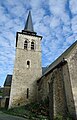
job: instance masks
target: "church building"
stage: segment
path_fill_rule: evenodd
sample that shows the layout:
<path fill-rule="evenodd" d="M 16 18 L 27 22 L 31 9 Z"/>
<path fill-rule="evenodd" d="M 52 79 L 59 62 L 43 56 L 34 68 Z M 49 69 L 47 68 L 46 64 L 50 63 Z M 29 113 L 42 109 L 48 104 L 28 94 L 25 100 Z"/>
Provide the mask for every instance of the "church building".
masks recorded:
<path fill-rule="evenodd" d="M 37 34 L 34 30 L 32 21 L 31 12 L 29 12 L 24 30 L 20 31 L 22 32 L 17 32 L 16 37 L 16 51 L 14 67 L 13 74 L 10 80 L 7 78 L 5 82 L 5 83 L 9 83 L 8 81 L 10 81 L 10 89 L 8 87 L 9 92 L 7 96 L 8 96 L 8 100 L 6 102 L 6 93 L 3 97 L 2 100 L 4 101 L 4 105 L 5 107 L 5 103 L 7 102 L 6 106 L 10 109 L 11 108 L 20 106 L 28 104 L 34 102 L 38 102 L 42 100 L 49 99 L 49 106 L 51 110 L 51 113 L 53 113 L 55 117 L 55 115 L 61 115 L 65 116 L 69 113 L 73 118 L 77 118 L 77 41 L 76 41 L 61 55 L 51 64 L 49 66 L 48 65 L 42 75 L 43 67 L 42 69 L 41 57 L 42 53 L 41 44 L 42 36 L 38 35 Z M 6 89 L 6 84 L 5 85 L 4 89 L 5 87 Z M 9 77 L 11 76 L 9 75 L 8 75 Z"/>

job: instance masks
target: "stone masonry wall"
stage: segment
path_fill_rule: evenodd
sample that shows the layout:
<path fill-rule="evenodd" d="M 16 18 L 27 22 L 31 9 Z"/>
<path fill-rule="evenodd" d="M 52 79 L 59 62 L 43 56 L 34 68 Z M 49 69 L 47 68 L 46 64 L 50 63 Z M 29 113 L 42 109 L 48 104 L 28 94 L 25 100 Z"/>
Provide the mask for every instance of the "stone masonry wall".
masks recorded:
<path fill-rule="evenodd" d="M 49 95 L 49 84 L 51 79 L 52 73 L 47 74 L 49 75 L 43 77 L 38 84 L 38 101 L 46 99 Z"/>
<path fill-rule="evenodd" d="M 76 116 L 77 118 L 77 44 L 67 57 L 68 66 L 70 77 L 70 82 L 72 91 L 73 101 L 71 101 L 75 104 Z"/>
<path fill-rule="evenodd" d="M 75 118 L 76 116 L 75 115 L 76 113 L 75 109 L 75 105 L 73 96 L 72 87 L 70 79 L 70 76 L 68 67 L 68 63 L 66 63 L 63 67 L 63 76 L 64 84 L 65 94 L 67 107 L 67 111 L 70 115 L 71 116 Z"/>
<path fill-rule="evenodd" d="M 5 88 L 4 86 L 3 93 L 3 97 L 7 97 L 8 96 L 9 98 L 10 94 L 10 91 L 11 87 L 7 86 Z"/>
<path fill-rule="evenodd" d="M 53 97 L 54 111 L 54 116 L 58 115 L 62 115 L 65 116 L 66 114 L 66 104 L 65 93 L 64 88 L 63 75 L 62 66 L 60 66 L 60 67 L 55 69 L 53 73 L 54 74 L 53 87 Z"/>
<path fill-rule="evenodd" d="M 39 94 L 39 98 L 41 98 L 43 100 L 49 96 L 49 85 L 52 81 L 53 87 L 52 85 L 53 89 L 53 93 L 50 94 L 53 94 L 53 99 L 51 99 L 51 103 L 53 100 L 53 108 L 54 106 L 53 110 L 54 116 L 59 114 L 60 115 L 65 115 L 66 113 L 66 108 L 65 97 L 64 86 L 62 72 L 62 68 L 56 68 L 56 69 L 52 71 L 52 72 L 47 75 L 43 77 L 38 86 Z"/>
<path fill-rule="evenodd" d="M 11 92 L 10 97 L 9 108 L 27 104 L 31 102 L 33 102 L 37 100 L 37 84 L 36 86 L 37 82 L 35 81 L 40 78 L 42 74 L 41 59 L 41 38 L 33 36 L 26 35 L 20 34 L 18 34 L 18 42 L 17 44 L 16 55 L 14 69 L 12 81 Z M 24 43 L 25 39 L 28 39 L 28 48 L 26 51 L 24 48 Z M 34 40 L 35 44 L 35 50 L 31 50 L 31 41 Z M 27 68 L 27 63 L 28 59 L 30 62 L 30 66 L 31 67 Z M 28 99 L 27 97 L 28 95 Z"/>
<path fill-rule="evenodd" d="M 49 87 L 45 87 L 48 86 L 48 82 L 51 82 L 51 79 L 54 74 L 53 90 L 53 94 L 54 108 L 54 113 L 55 115 L 60 113 L 62 114 L 61 112 L 63 111 L 63 113 L 64 113 L 68 112 L 73 118 L 77 117 L 76 113 L 77 115 L 77 46 L 76 44 L 70 52 L 69 50 L 69 53 L 65 55 L 63 59 L 66 60 L 66 64 L 65 64 L 59 68 L 56 67 L 53 71 L 50 71 L 52 72 L 42 77 L 42 79 L 39 84 L 38 87 L 39 85 L 38 90 L 40 87 L 39 93 L 39 97 L 41 94 L 42 99 L 46 98 L 49 94 L 48 91 Z M 64 109 L 64 111 L 63 110 Z"/>

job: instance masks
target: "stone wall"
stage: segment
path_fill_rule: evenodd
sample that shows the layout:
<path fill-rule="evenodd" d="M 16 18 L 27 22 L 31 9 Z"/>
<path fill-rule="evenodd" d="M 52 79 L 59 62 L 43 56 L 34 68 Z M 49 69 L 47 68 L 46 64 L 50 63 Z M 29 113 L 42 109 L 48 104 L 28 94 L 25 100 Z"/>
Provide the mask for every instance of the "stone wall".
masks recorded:
<path fill-rule="evenodd" d="M 50 93 L 52 94 L 53 94 L 53 98 L 51 99 L 51 103 L 53 100 L 53 108 L 54 106 L 53 111 L 54 115 L 59 115 L 57 114 L 64 115 L 66 114 L 66 104 L 65 97 L 64 86 L 62 72 L 62 68 L 57 68 L 50 73 L 43 77 L 41 81 L 38 83 L 39 97 L 39 99 L 40 97 L 42 101 L 43 100 L 50 96 L 49 91 L 49 83 L 50 85 L 52 81 L 53 86 L 52 84 L 53 89 L 53 93 Z"/>
<path fill-rule="evenodd" d="M 4 86 L 3 92 L 3 96 L 2 94 L 3 97 L 10 96 L 10 91 L 11 87 L 7 86 L 5 88 Z"/>
<path fill-rule="evenodd" d="M 51 84 L 52 80 L 53 80 L 53 100 L 50 101 L 53 101 L 54 111 L 53 109 L 54 115 L 60 114 L 62 115 L 69 114 L 74 118 L 76 117 L 77 109 L 77 45 L 75 45 L 69 52 L 64 54 L 63 59 L 61 56 L 62 60 L 61 58 L 62 61 L 65 60 L 65 63 L 61 64 L 60 63 L 56 64 L 56 65 L 53 70 L 52 68 L 51 71 L 47 74 L 42 77 L 38 84 L 39 96 L 44 100 L 49 94 L 49 88 L 47 87 L 50 82 Z M 55 62 L 57 62 L 60 60 L 58 59 L 59 60 Z M 53 76 L 53 79 L 52 78 Z"/>
<path fill-rule="evenodd" d="M 46 99 L 49 95 L 49 84 L 51 79 L 51 75 L 53 73 L 48 74 L 47 76 L 43 76 L 39 82 L 37 83 L 38 89 L 38 101 Z"/>
<path fill-rule="evenodd" d="M 6 98 L 1 98 L 1 108 L 5 108 L 5 106 Z"/>
<path fill-rule="evenodd" d="M 75 118 L 76 116 L 75 117 L 76 112 L 75 109 L 75 105 L 73 95 L 72 87 L 70 79 L 70 75 L 68 65 L 68 63 L 64 65 L 63 68 L 63 74 L 64 86 L 65 94 L 67 107 L 67 111 L 70 115 L 71 116 Z"/>
<path fill-rule="evenodd" d="M 18 41 L 16 51 L 16 55 L 14 69 L 12 80 L 12 82 L 10 98 L 9 108 L 14 107 L 21 105 L 24 105 L 37 100 L 37 79 L 39 79 L 40 78 L 42 74 L 41 59 L 41 39 L 40 37 L 27 35 L 22 34 L 18 34 Z M 24 42 L 27 38 L 28 42 L 28 50 L 24 49 Z M 33 50 L 31 50 L 31 41 L 33 40 L 35 44 L 35 49 Z M 30 61 L 30 65 L 28 69 L 27 65 L 27 61 Z"/>
<path fill-rule="evenodd" d="M 69 72 L 70 76 L 70 83 L 69 81 L 71 88 L 73 99 L 70 101 L 75 104 L 76 115 L 77 113 L 77 44 L 67 57 L 68 67 Z M 68 89 L 68 88 L 67 87 L 67 89 Z M 76 116 L 77 118 L 77 115 Z"/>
<path fill-rule="evenodd" d="M 54 116 L 59 115 L 65 116 L 67 111 L 66 108 L 67 110 L 66 105 L 66 101 L 64 88 L 63 75 L 62 66 L 60 66 L 54 70 L 53 73 L 54 77 L 53 82 L 53 97 L 54 111 Z"/>

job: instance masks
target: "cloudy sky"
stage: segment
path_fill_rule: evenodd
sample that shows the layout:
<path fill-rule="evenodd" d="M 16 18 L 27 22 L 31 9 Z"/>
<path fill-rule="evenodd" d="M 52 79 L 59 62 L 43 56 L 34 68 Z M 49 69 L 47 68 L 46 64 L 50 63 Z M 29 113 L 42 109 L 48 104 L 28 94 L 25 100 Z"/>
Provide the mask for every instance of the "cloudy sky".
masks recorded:
<path fill-rule="evenodd" d="M 29 10 L 31 10 L 34 27 L 35 32 L 39 33 L 37 34 L 43 36 L 42 45 L 42 66 L 46 66 L 50 64 L 52 62 L 64 51 L 77 39 L 77 0 L 0 0 L 0 86 L 2 86 L 7 74 L 12 74 L 13 70 L 14 63 L 15 57 L 15 51 L 16 33 L 17 31 L 21 31 L 24 27 Z"/>

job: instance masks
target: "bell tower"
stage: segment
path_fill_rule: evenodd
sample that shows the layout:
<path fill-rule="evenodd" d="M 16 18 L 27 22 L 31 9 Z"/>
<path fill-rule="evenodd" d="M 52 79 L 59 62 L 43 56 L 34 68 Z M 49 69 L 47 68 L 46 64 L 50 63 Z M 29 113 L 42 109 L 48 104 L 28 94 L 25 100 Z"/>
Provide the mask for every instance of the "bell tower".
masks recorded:
<path fill-rule="evenodd" d="M 31 13 L 29 10 L 29 12 L 24 30 L 21 31 L 23 32 L 17 32 L 16 39 L 16 52 L 14 68 L 12 80 L 10 96 L 9 104 L 9 108 L 10 108 L 23 105 L 33 102 L 35 102 L 37 99 L 37 80 L 41 77 L 42 73 L 41 60 L 41 41 L 42 37 L 37 35 L 36 31 L 35 33 L 34 31 L 32 21 Z"/>

